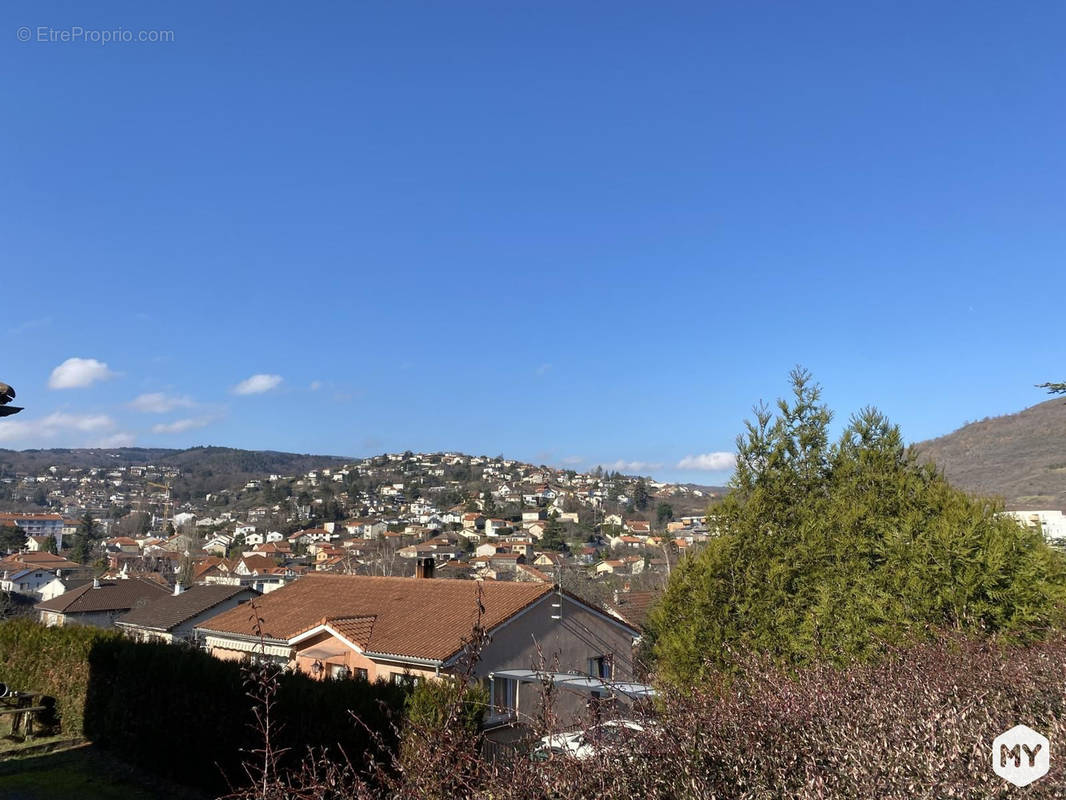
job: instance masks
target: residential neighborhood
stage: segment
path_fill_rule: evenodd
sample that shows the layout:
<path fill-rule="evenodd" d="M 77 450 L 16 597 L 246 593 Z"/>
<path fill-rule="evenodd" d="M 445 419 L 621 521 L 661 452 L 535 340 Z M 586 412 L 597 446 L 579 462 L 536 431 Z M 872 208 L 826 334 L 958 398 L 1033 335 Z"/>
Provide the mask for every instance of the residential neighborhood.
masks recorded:
<path fill-rule="evenodd" d="M 120 632 L 133 640 L 195 647 L 223 660 L 265 659 L 315 678 L 355 678 L 412 684 L 456 674 L 477 629 L 487 636 L 472 675 L 492 700 L 483 725 L 500 742 L 513 741 L 536 704 L 545 673 L 566 687 L 556 712 L 575 721 L 593 696 L 628 705 L 641 693 L 636 650 L 647 606 L 659 596 L 676 561 L 707 542 L 706 508 L 718 495 L 712 488 L 663 483 L 600 469 L 586 473 L 459 453 L 393 454 L 339 463 L 333 460 L 299 474 L 270 473 L 192 494 L 198 475 L 165 465 L 117 463 L 104 467 L 50 466 L 32 474 L 2 472 L 4 551 L 0 556 L 0 587 L 19 602 L 11 613 L 31 614 L 46 626 L 88 626 Z"/>
<path fill-rule="evenodd" d="M 1 562 L 3 586 L 37 601 L 51 600 L 64 583 L 93 577 L 108 581 L 150 576 L 168 585 L 225 585 L 267 594 L 308 573 L 396 576 L 413 574 L 417 560 L 432 558 L 438 577 L 561 584 L 599 598 L 626 587 L 662 586 L 673 562 L 708 540 L 704 513 L 718 491 L 704 487 L 670 484 L 599 469 L 586 473 L 459 453 L 414 454 L 408 451 L 322 466 L 297 475 L 269 474 L 198 495 L 188 494 L 197 476 L 166 465 L 116 463 L 109 467 L 73 467 L 54 464 L 32 474 L 0 473 L 0 503 L 26 510 L 3 512 L 0 524 L 25 533 L 19 547 L 9 547 Z M 75 542 L 88 523 L 92 529 L 76 553 Z"/>

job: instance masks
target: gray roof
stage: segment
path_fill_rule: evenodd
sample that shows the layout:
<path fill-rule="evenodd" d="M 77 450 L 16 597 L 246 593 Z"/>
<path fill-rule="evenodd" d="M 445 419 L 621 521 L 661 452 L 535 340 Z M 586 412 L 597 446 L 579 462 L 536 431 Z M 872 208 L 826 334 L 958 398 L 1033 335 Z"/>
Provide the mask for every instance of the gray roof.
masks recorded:
<path fill-rule="evenodd" d="M 69 591 L 52 599 L 38 603 L 35 607 L 40 610 L 69 614 L 111 611 L 125 611 L 136 607 L 155 597 L 168 594 L 168 589 L 153 581 L 135 578 L 110 582 L 101 582 L 98 586 L 91 583 Z"/>
<path fill-rule="evenodd" d="M 146 605 L 136 608 L 116 620 L 116 624 L 122 626 L 132 626 L 167 631 L 189 620 L 242 593 L 250 598 L 257 593 L 242 585 L 204 584 L 191 587 L 177 595 L 170 594 L 154 599 Z"/>

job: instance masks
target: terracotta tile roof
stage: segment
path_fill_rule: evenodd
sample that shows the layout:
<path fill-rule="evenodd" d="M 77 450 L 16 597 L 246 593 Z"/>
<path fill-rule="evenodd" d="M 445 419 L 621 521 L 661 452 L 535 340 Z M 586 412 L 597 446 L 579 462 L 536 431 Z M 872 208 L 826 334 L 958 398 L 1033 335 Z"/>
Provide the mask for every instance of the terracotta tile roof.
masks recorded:
<path fill-rule="evenodd" d="M 477 617 L 477 581 L 341 575 L 311 573 L 256 600 L 258 617 L 262 618 L 264 635 L 270 639 L 287 641 L 329 619 L 375 617 L 367 649 L 372 653 L 404 656 L 443 662 L 460 650 L 464 639 L 469 636 Z M 543 583 L 482 583 L 484 612 L 481 624 L 491 630 L 551 592 L 553 586 Z M 252 637 L 254 633 L 247 608 L 237 608 L 205 621 L 199 628 L 206 631 Z"/>
<path fill-rule="evenodd" d="M 539 581 L 548 583 L 552 582 L 552 578 L 548 575 L 540 570 L 534 567 L 523 564 L 518 564 L 517 569 L 522 572 Z"/>
<path fill-rule="evenodd" d="M 324 620 L 327 624 L 351 642 L 355 643 L 364 650 L 368 649 L 372 634 L 376 616 L 372 615 L 335 618 Z"/>
<path fill-rule="evenodd" d="M 221 567 L 223 571 L 229 571 L 229 566 L 225 559 L 215 556 L 211 556 L 195 561 L 192 568 L 192 576 L 193 580 L 197 580 L 216 567 Z"/>
<path fill-rule="evenodd" d="M 28 566 L 50 569 L 65 569 L 80 568 L 80 565 L 61 556 L 42 551 L 28 552 L 13 555 L 9 557 L 9 560 L 17 561 Z"/>
<path fill-rule="evenodd" d="M 251 598 L 255 593 L 244 587 L 219 584 L 194 585 L 178 595 L 169 594 L 153 599 L 145 605 L 135 608 L 118 619 L 116 623 L 160 630 L 169 630 L 227 600 L 244 592 Z"/>
<path fill-rule="evenodd" d="M 660 591 L 620 592 L 615 601 L 605 604 L 605 608 L 614 616 L 638 628 L 643 628 L 650 609 L 662 594 Z"/>
<path fill-rule="evenodd" d="M 277 566 L 277 562 L 273 559 L 262 555 L 244 556 L 240 561 L 248 571 L 253 573 L 257 572 L 261 572 Z"/>
<path fill-rule="evenodd" d="M 112 582 L 103 582 L 97 587 L 90 583 L 49 600 L 36 604 L 36 609 L 66 614 L 88 613 L 108 611 L 125 611 L 136 607 L 152 599 L 168 593 L 168 589 L 152 581 L 136 578 Z"/>

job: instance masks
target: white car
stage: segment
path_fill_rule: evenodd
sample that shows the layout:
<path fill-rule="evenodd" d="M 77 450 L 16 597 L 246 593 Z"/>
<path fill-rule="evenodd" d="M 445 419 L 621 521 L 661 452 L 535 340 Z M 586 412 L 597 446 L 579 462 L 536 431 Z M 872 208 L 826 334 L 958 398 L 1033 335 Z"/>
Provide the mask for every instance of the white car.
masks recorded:
<path fill-rule="evenodd" d="M 591 727 L 586 730 L 548 735 L 540 739 L 530 756 L 535 760 L 546 760 L 558 755 L 571 757 L 581 760 L 590 758 L 606 750 L 613 749 L 637 734 L 644 732 L 645 728 L 642 724 L 629 720 L 612 720 Z"/>

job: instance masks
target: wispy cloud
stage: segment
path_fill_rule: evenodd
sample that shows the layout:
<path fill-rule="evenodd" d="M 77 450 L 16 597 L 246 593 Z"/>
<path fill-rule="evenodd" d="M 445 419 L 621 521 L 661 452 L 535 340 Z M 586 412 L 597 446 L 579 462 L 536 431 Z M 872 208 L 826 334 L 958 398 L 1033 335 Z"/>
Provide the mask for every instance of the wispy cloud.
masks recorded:
<path fill-rule="evenodd" d="M 238 395 L 249 395 L 265 393 L 276 388 L 282 383 L 283 379 L 280 375 L 272 374 L 255 374 L 239 383 L 232 388 L 232 393 Z"/>
<path fill-rule="evenodd" d="M 162 423 L 154 425 L 151 429 L 153 433 L 160 434 L 172 434 L 205 427 L 216 420 L 212 417 L 200 417 L 198 418 L 188 418 L 176 420 L 168 423 Z"/>
<path fill-rule="evenodd" d="M 32 444 L 41 440 L 48 440 L 64 434 L 89 433 L 98 433 L 115 428 L 115 421 L 106 414 L 72 414 L 64 412 L 55 412 L 47 416 L 37 419 L 21 419 L 5 420 L 0 427 L 0 441 L 18 441 Z"/>
<path fill-rule="evenodd" d="M 654 470 L 660 469 L 663 465 L 661 462 L 647 462 L 636 460 L 630 461 L 622 460 L 618 460 L 612 463 L 600 464 L 604 469 L 629 474 L 642 474 Z"/>
<path fill-rule="evenodd" d="M 96 441 L 90 444 L 91 447 L 106 449 L 114 448 L 129 447 L 135 443 L 136 439 L 134 434 L 126 432 L 117 432 Z"/>
<path fill-rule="evenodd" d="M 52 371 L 48 384 L 51 389 L 85 388 L 93 383 L 114 377 L 116 373 L 110 370 L 107 364 L 91 358 L 87 359 L 83 358 L 73 357 L 63 362 Z"/>
<path fill-rule="evenodd" d="M 309 386 L 310 391 L 315 392 L 320 390 L 325 385 L 323 381 L 319 380 L 312 380 Z"/>
<path fill-rule="evenodd" d="M 129 403 L 129 407 L 137 411 L 148 413 L 166 413 L 176 408 L 182 408 L 193 407 L 195 404 L 190 397 L 169 395 L 161 393 L 149 393 L 141 394 Z"/>
<path fill-rule="evenodd" d="M 561 463 L 565 465 L 572 466 L 577 465 L 583 463 L 584 459 L 580 456 L 569 456 L 561 459 Z"/>
<path fill-rule="evenodd" d="M 53 321 L 51 316 L 47 316 L 41 318 L 29 320 L 23 322 L 7 330 L 9 335 L 18 335 L 33 330 L 49 326 Z"/>
<path fill-rule="evenodd" d="M 687 456 L 678 461 L 677 468 L 680 469 L 710 471 L 725 471 L 733 469 L 737 463 L 735 453 L 720 451 Z"/>
<path fill-rule="evenodd" d="M 536 368 L 535 373 L 538 377 L 542 377 L 548 373 L 552 368 L 552 363 L 543 363 Z"/>

